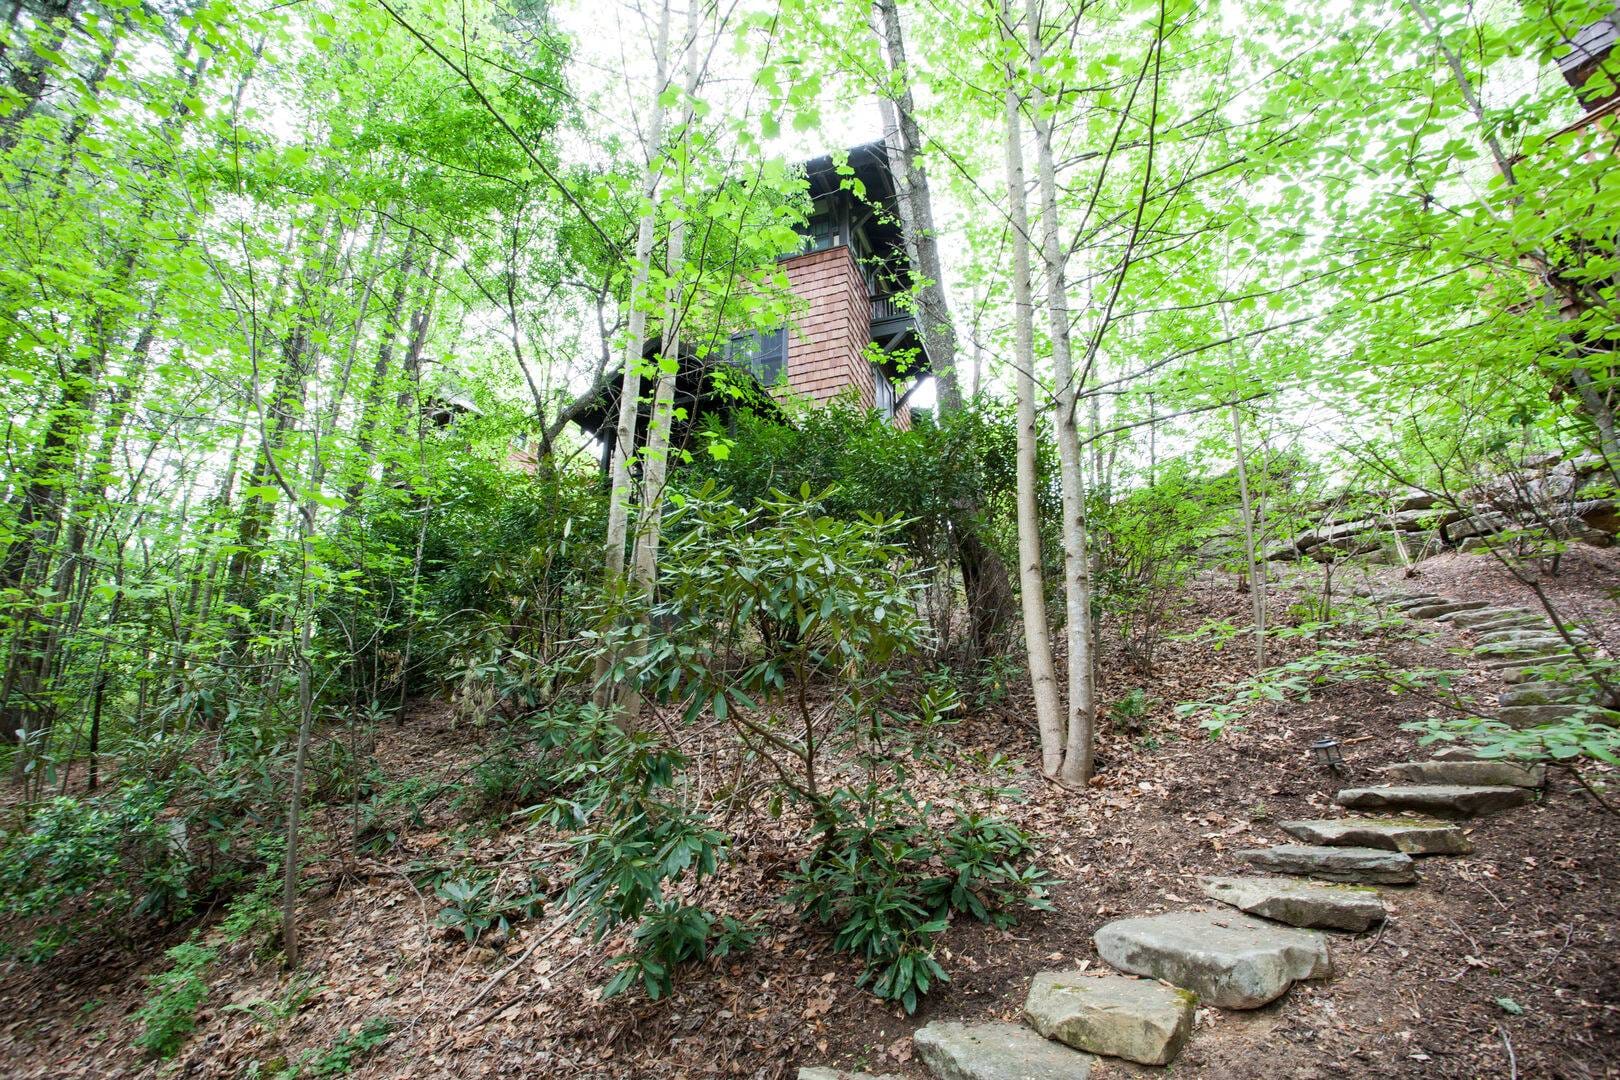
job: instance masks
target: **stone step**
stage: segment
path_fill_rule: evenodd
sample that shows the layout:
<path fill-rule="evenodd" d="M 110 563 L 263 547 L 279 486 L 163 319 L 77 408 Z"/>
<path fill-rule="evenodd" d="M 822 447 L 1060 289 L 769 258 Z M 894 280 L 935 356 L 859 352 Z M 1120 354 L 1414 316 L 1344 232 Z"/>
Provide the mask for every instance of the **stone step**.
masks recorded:
<path fill-rule="evenodd" d="M 1425 785 L 1508 786 L 1539 788 L 1545 783 L 1545 768 L 1502 760 L 1478 759 L 1474 760 L 1435 760 L 1402 762 L 1384 766 L 1375 770 L 1392 781 Z"/>
<path fill-rule="evenodd" d="M 1507 707 L 1529 705 L 1576 704 L 1596 698 L 1598 691 L 1594 685 L 1548 681 L 1528 681 L 1498 693 L 1498 704 Z"/>
<path fill-rule="evenodd" d="M 1544 617 L 1526 609 L 1507 607 L 1488 607 L 1464 612 L 1458 612 L 1442 617 L 1444 621 L 1466 629 L 1477 629 L 1497 621 L 1510 620 L 1528 620 L 1544 621 Z"/>
<path fill-rule="evenodd" d="M 999 1022 L 967 1024 L 951 1021 L 932 1021 L 912 1036 L 916 1056 L 937 1080 L 1087 1080 L 1096 1058 L 1045 1038 L 1024 1025 Z"/>
<path fill-rule="evenodd" d="M 1530 801 L 1530 792 L 1525 788 L 1510 786 L 1398 785 L 1347 789 L 1340 791 L 1336 797 L 1337 804 L 1351 809 L 1374 810 L 1413 811 L 1449 818 L 1463 818 L 1523 805 Z"/>
<path fill-rule="evenodd" d="M 1440 603 L 1404 608 L 1404 614 L 1409 618 L 1430 620 L 1448 614 L 1483 609 L 1491 605 L 1486 601 L 1445 601 Z"/>
<path fill-rule="evenodd" d="M 1460 828 L 1444 822 L 1412 818 L 1343 818 L 1332 819 L 1284 821 L 1278 823 L 1282 830 L 1307 843 L 1316 845 L 1358 847 L 1402 852 L 1408 855 L 1454 855 L 1471 853 L 1472 844 Z"/>
<path fill-rule="evenodd" d="M 1494 660 L 1481 665 L 1483 670 L 1498 673 L 1503 680 L 1510 683 L 1519 683 L 1536 680 L 1541 677 L 1538 670 L 1566 663 L 1573 659 L 1573 655 L 1566 650 L 1562 651 L 1549 650 L 1541 655 L 1532 657 L 1516 657 Z"/>
<path fill-rule="evenodd" d="M 1463 627 L 1473 633 L 1487 633 L 1502 630 L 1524 630 L 1535 629 L 1551 631 L 1553 626 L 1544 618 L 1532 615 L 1505 617 Z"/>
<path fill-rule="evenodd" d="M 1404 610 L 1415 607 L 1427 606 L 1444 602 L 1444 598 L 1436 594 L 1414 594 L 1390 602 L 1389 606 L 1396 610 Z"/>
<path fill-rule="evenodd" d="M 882 1074 L 878 1075 L 857 1071 L 845 1071 L 823 1066 L 799 1067 L 796 1080 L 903 1080 L 894 1074 Z"/>
<path fill-rule="evenodd" d="M 1197 994 L 1155 981 L 1075 970 L 1037 973 L 1024 1004 L 1023 1018 L 1037 1033 L 1081 1051 L 1125 1059 L 1147 1065 L 1165 1065 L 1174 1060 L 1192 1033 L 1197 1003 Z"/>
<path fill-rule="evenodd" d="M 1306 875 L 1333 881 L 1368 884 L 1409 884 L 1417 881 L 1415 866 L 1410 856 L 1400 852 L 1368 848 L 1283 844 L 1265 848 L 1236 851 L 1237 858 L 1261 869 L 1285 874 Z"/>
<path fill-rule="evenodd" d="M 1363 931 L 1384 920 L 1386 914 L 1382 900 L 1376 890 L 1366 886 L 1342 884 L 1319 884 L 1282 877 L 1241 876 L 1237 877 L 1202 877 L 1199 884 L 1205 895 L 1249 913 L 1296 927 Z"/>
<path fill-rule="evenodd" d="M 1541 704 L 1502 707 L 1495 710 L 1495 717 L 1513 728 L 1522 729 L 1557 723 L 1567 720 L 1577 719 L 1613 725 L 1620 724 L 1620 712 L 1596 708 L 1592 705 L 1572 704 Z"/>
<path fill-rule="evenodd" d="M 1550 627 L 1543 628 L 1511 628 L 1479 633 L 1476 637 L 1476 645 L 1492 645 L 1508 643 L 1538 643 L 1546 641 L 1556 642 L 1567 645 L 1566 641 L 1557 631 Z M 1584 631 L 1571 630 L 1570 635 L 1578 642 L 1585 641 L 1588 636 Z"/>
<path fill-rule="evenodd" d="M 1279 997 L 1297 980 L 1329 977 L 1332 971 L 1326 936 L 1320 932 L 1286 927 L 1237 912 L 1181 911 L 1109 922 L 1096 931 L 1094 941 L 1101 958 L 1119 971 L 1162 979 L 1197 994 L 1201 1004 L 1234 1009 L 1254 1009 Z"/>
<path fill-rule="evenodd" d="M 1568 649 L 1568 644 L 1550 633 L 1535 636 L 1475 645 L 1472 650 L 1475 655 L 1484 658 L 1507 660 L 1520 660 L 1550 655 Z"/>

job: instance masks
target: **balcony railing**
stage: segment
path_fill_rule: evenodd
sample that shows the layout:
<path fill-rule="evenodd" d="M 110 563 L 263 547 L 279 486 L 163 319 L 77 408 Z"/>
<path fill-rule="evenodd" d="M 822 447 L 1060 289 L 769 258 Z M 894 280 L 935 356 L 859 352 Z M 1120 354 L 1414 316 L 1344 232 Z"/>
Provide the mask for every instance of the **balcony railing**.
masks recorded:
<path fill-rule="evenodd" d="M 902 304 L 901 293 L 871 297 L 872 311 L 872 322 L 877 322 L 896 319 L 908 319 L 912 317 L 912 312 Z"/>

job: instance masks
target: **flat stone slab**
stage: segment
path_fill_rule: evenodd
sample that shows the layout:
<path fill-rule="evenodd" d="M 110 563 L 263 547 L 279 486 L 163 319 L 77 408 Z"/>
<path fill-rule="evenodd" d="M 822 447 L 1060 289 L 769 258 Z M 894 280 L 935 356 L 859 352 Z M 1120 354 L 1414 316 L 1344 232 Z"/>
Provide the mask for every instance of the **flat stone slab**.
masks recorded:
<path fill-rule="evenodd" d="M 1507 628 L 1480 632 L 1477 638 L 1478 643 L 1482 645 L 1515 644 L 1540 644 L 1548 642 L 1565 643 L 1565 639 L 1555 630 L 1549 627 L 1525 627 L 1523 628 Z M 1582 631 L 1571 631 L 1569 636 L 1577 641 L 1583 641 L 1588 636 Z"/>
<path fill-rule="evenodd" d="M 1464 628 L 1473 629 L 1482 627 L 1498 621 L 1541 620 L 1542 617 L 1526 609 L 1505 607 L 1489 607 L 1463 612 L 1457 612 L 1443 618 L 1444 620 Z"/>
<path fill-rule="evenodd" d="M 1384 766 L 1377 771 L 1393 781 L 1427 785 L 1510 786 L 1538 788 L 1545 783 L 1545 768 L 1502 760 L 1479 759 L 1475 760 L 1435 760 L 1404 762 Z"/>
<path fill-rule="evenodd" d="M 1374 810 L 1410 810 L 1451 818 L 1462 818 L 1523 805 L 1530 801 L 1530 792 L 1525 788 L 1512 786 L 1406 785 L 1344 789 L 1335 797 L 1338 804 L 1351 809 Z"/>
<path fill-rule="evenodd" d="M 885 1074 L 877 1075 L 856 1071 L 846 1071 L 824 1066 L 800 1067 L 797 1072 L 797 1080 L 903 1080 L 895 1074 Z"/>
<path fill-rule="evenodd" d="M 1491 606 L 1488 601 L 1446 601 L 1444 602 L 1404 608 L 1404 614 L 1413 619 L 1434 619 L 1440 616 L 1453 613 L 1484 609 Z"/>
<path fill-rule="evenodd" d="M 1439 603 L 1443 603 L 1445 599 L 1435 594 L 1414 594 L 1390 602 L 1389 606 L 1398 610 L 1404 610 L 1417 607 L 1430 606 Z"/>
<path fill-rule="evenodd" d="M 1284 877 L 1237 876 L 1200 878 L 1200 885 L 1205 895 L 1249 913 L 1297 927 L 1362 931 L 1382 921 L 1386 915 L 1383 903 L 1376 890 L 1366 886 L 1317 884 Z"/>
<path fill-rule="evenodd" d="M 1478 645 L 1473 648 L 1473 653 L 1483 658 L 1492 658 L 1504 660 L 1520 660 L 1538 658 L 1555 654 L 1568 649 L 1567 643 L 1550 633 L 1536 638 L 1511 641 L 1502 641 Z"/>
<path fill-rule="evenodd" d="M 1239 859 L 1266 870 L 1287 874 L 1308 875 L 1334 881 L 1370 884 L 1411 884 L 1417 877 L 1414 863 L 1408 855 L 1396 851 L 1357 847 L 1343 847 L 1285 844 L 1265 848 L 1242 850 L 1235 853 Z"/>
<path fill-rule="evenodd" d="M 1096 1058 L 1051 1041 L 1022 1025 L 998 1022 L 970 1024 L 934 1020 L 913 1035 L 914 1048 L 920 1060 L 938 1080 L 1087 1080 Z"/>
<path fill-rule="evenodd" d="M 1461 829 L 1451 824 L 1414 818 L 1345 818 L 1341 819 L 1302 820 L 1278 822 L 1279 827 L 1294 837 L 1313 845 L 1357 847 L 1401 852 L 1410 855 L 1454 855 L 1471 853 L 1471 843 Z"/>
<path fill-rule="evenodd" d="M 1192 1033 L 1198 995 L 1159 982 L 1114 975 L 1098 975 L 1075 971 L 1037 973 L 1027 996 L 1023 1013 L 1025 1022 L 1043 1036 L 1079 1050 L 1152 1065 L 1166 1065 L 1174 1059 Z"/>
<path fill-rule="evenodd" d="M 1551 625 L 1543 618 L 1527 615 L 1499 618 L 1467 627 L 1471 632 L 1483 634 L 1504 630 L 1534 630 L 1551 631 Z"/>
<path fill-rule="evenodd" d="M 1534 681 L 1549 673 L 1559 672 L 1563 666 L 1574 660 L 1573 654 L 1566 650 L 1544 650 L 1539 655 L 1499 658 L 1481 664 L 1485 671 L 1498 672 L 1505 681 L 1511 683 Z"/>
<path fill-rule="evenodd" d="M 1575 704 L 1594 697 L 1594 686 L 1546 681 L 1532 681 L 1501 692 L 1498 696 L 1499 705 L 1509 707 L 1531 705 L 1564 704 Z"/>
<path fill-rule="evenodd" d="M 1236 1009 L 1256 1008 L 1280 997 L 1295 980 L 1328 977 L 1332 971 L 1326 936 L 1320 932 L 1286 927 L 1236 912 L 1181 911 L 1152 916 L 1117 920 L 1103 925 L 1093 937 L 1101 958 L 1120 971 L 1158 978 L 1195 992 L 1203 1004 Z"/>
<path fill-rule="evenodd" d="M 1590 705 L 1564 704 L 1542 704 L 1501 707 L 1494 711 L 1496 718 L 1514 728 L 1521 729 L 1556 723 L 1571 719 L 1582 719 L 1592 722 L 1615 724 L 1620 723 L 1620 714 L 1612 710 L 1597 709 Z"/>

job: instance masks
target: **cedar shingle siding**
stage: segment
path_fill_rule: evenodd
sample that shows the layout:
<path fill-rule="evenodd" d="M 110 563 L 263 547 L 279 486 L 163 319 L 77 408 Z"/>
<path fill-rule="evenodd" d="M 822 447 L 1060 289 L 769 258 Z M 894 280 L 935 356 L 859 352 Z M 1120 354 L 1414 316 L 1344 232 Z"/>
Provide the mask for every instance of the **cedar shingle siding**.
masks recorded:
<path fill-rule="evenodd" d="M 781 263 L 794 295 L 804 306 L 794 320 L 788 343 L 787 373 L 790 389 L 820 404 L 831 400 L 848 386 L 855 386 L 861 408 L 871 408 L 876 398 L 872 373 L 863 353 L 871 328 L 870 303 L 860 271 L 848 247 L 840 245 L 821 251 L 796 256 Z"/>

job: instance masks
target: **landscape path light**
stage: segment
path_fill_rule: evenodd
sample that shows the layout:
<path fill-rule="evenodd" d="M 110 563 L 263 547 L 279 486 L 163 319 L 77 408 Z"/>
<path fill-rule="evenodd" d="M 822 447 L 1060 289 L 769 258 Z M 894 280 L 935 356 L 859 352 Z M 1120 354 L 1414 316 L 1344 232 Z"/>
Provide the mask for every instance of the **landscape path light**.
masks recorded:
<path fill-rule="evenodd" d="M 1334 738 L 1326 737 L 1312 741 L 1311 750 L 1315 763 L 1335 772 L 1339 772 L 1343 769 L 1345 762 L 1339 741 Z"/>

